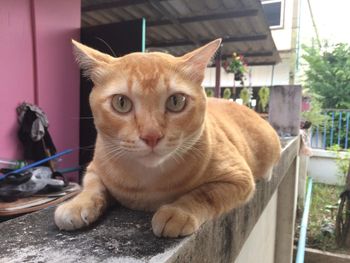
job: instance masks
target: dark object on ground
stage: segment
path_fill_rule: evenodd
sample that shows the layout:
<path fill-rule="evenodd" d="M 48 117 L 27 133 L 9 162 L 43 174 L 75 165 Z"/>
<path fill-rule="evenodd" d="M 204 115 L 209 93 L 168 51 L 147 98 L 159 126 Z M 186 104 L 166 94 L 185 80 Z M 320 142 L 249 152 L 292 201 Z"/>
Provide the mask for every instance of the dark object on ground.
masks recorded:
<path fill-rule="evenodd" d="M 305 122 L 301 122 L 301 127 L 299 128 L 307 130 L 308 129 L 311 127 L 312 123 L 308 121 L 303 121 Z"/>
<path fill-rule="evenodd" d="M 337 217 L 336 218 L 336 241 L 338 245 L 338 246 L 343 247 L 350 248 L 350 162 L 349 165 L 346 182 L 346 187 L 345 191 L 342 192 L 340 196 L 340 200 Z"/>
<path fill-rule="evenodd" d="M 20 125 L 20 128 L 18 132 L 18 136 L 23 145 L 24 153 L 24 159 L 27 160 L 37 161 L 43 159 L 56 153 L 56 149 L 48 130 L 49 123 L 45 114 L 39 107 L 28 103 L 23 103 L 17 107 L 18 120 Z"/>

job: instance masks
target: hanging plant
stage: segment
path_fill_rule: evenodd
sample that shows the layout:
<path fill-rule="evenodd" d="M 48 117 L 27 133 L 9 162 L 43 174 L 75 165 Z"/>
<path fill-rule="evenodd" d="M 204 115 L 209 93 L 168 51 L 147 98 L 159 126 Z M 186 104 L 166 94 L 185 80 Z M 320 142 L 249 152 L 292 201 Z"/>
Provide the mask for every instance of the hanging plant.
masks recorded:
<path fill-rule="evenodd" d="M 228 99 L 230 99 L 232 94 L 231 89 L 229 88 L 225 88 L 223 94 L 223 98 Z"/>
<path fill-rule="evenodd" d="M 240 94 L 240 98 L 242 99 L 244 105 L 249 106 L 250 100 L 250 93 L 248 88 L 246 87 L 245 87 L 241 90 Z"/>
<path fill-rule="evenodd" d="M 267 104 L 268 106 L 270 92 L 269 88 L 265 86 L 265 87 L 260 88 L 258 92 L 259 100 L 259 104 L 263 113 L 264 112 L 266 111 Z"/>
<path fill-rule="evenodd" d="M 238 54 L 234 52 L 232 56 L 232 60 L 229 62 L 226 61 L 224 65 L 224 68 L 226 72 L 230 73 L 234 73 L 235 77 L 234 75 L 235 80 L 240 81 L 238 80 L 243 81 L 244 73 L 247 72 L 247 65 L 245 61 L 244 62 L 244 57 L 241 55 L 236 55 Z"/>

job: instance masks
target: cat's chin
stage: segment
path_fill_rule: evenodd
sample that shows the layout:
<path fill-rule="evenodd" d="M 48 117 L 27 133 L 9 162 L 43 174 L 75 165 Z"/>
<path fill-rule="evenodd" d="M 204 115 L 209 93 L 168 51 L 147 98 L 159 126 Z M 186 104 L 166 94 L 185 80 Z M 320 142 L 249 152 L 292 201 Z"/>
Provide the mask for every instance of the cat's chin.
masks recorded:
<path fill-rule="evenodd" d="M 149 154 L 140 158 L 138 158 L 138 162 L 142 165 L 149 168 L 155 168 L 158 166 L 159 166 L 167 159 L 166 156 L 160 156 L 153 153 Z"/>

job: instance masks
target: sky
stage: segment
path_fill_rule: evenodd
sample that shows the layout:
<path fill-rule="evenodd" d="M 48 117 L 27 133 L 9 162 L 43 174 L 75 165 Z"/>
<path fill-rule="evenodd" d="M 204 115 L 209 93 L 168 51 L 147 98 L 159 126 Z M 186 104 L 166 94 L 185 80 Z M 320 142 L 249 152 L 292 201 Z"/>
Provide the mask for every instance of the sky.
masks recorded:
<path fill-rule="evenodd" d="M 350 44 L 350 0 L 309 0 L 310 2 L 315 21 L 319 34 L 321 40 L 325 39 L 330 41 L 330 43 L 334 43 L 345 42 Z M 302 0 L 301 13 L 302 18 L 301 30 L 303 30 L 303 36 L 306 37 L 313 33 L 312 23 L 311 22 L 309 9 L 307 4 L 307 0 Z"/>

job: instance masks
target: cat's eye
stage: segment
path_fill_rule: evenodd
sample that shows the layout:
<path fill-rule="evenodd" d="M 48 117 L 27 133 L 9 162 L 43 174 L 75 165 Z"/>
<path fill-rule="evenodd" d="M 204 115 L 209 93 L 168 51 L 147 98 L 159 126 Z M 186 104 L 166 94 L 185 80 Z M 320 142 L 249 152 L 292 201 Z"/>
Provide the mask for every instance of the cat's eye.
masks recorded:
<path fill-rule="evenodd" d="M 132 102 L 127 96 L 118 94 L 119 95 L 114 95 L 112 99 L 112 106 L 114 109 L 115 110 L 120 113 L 127 113 L 131 111 L 133 105 Z"/>
<path fill-rule="evenodd" d="M 186 104 L 186 96 L 185 96 L 182 94 L 173 94 L 175 95 L 171 95 L 167 100 L 166 105 L 166 109 L 172 112 L 180 112 L 185 108 Z"/>

